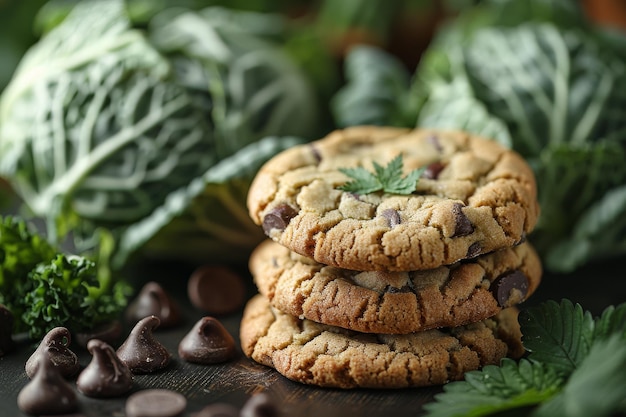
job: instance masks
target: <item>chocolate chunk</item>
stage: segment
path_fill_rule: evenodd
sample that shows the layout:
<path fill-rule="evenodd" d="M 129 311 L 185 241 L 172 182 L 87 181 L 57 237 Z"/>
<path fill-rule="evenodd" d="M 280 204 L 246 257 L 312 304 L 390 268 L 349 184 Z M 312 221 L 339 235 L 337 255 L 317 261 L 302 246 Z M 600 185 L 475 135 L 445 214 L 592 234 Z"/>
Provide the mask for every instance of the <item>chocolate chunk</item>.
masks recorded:
<path fill-rule="evenodd" d="M 37 358 L 38 364 L 32 368 L 37 369 L 31 380 L 19 393 L 17 399 L 18 408 L 25 413 L 33 415 L 40 415 L 45 414 L 50 415 L 65 414 L 73 412 L 78 409 L 78 402 L 77 397 L 71 385 L 65 380 L 60 372 L 60 368 L 53 363 L 50 356 L 47 351 L 43 351 Z"/>
<path fill-rule="evenodd" d="M 242 307 L 245 301 L 246 291 L 245 286 L 241 277 L 230 269 L 224 266 L 216 265 L 206 265 L 198 268 L 191 274 L 188 283 L 188 296 L 191 302 L 196 308 L 213 315 L 219 315 L 231 313 Z"/>
<path fill-rule="evenodd" d="M 431 134 L 426 138 L 429 143 L 433 145 L 433 146 L 437 151 L 439 153 L 443 152 L 443 146 L 442 146 L 438 136 L 434 134 Z"/>
<path fill-rule="evenodd" d="M 276 229 L 283 231 L 287 226 L 292 218 L 296 216 L 299 213 L 294 208 L 286 204 L 280 204 L 273 208 L 270 212 L 266 214 L 264 218 L 262 227 L 266 235 L 270 235 L 271 230 Z"/>
<path fill-rule="evenodd" d="M 455 203 L 452 208 L 452 212 L 454 216 L 455 220 L 455 234 L 451 237 L 456 237 L 465 236 L 470 234 L 474 232 L 474 228 L 470 221 L 467 217 L 462 211 L 463 205 L 459 203 Z"/>
<path fill-rule="evenodd" d="M 240 417 L 276 417 L 280 416 L 278 408 L 269 396 L 264 393 L 259 393 L 248 399 L 242 408 L 240 413 Z"/>
<path fill-rule="evenodd" d="M 159 318 L 155 316 L 150 316 L 141 320 L 136 324 L 127 338 L 117 351 L 117 355 L 133 373 L 140 374 L 151 373 L 164 368 L 170 363 L 171 355 L 163 345 L 153 337 L 153 330 L 159 326 Z"/>
<path fill-rule="evenodd" d="M 184 412 L 186 408 L 187 402 L 186 398 L 181 394 L 172 390 L 162 389 L 150 389 L 137 392 L 128 397 L 125 407 L 126 417 L 172 417 L 177 416 Z"/>
<path fill-rule="evenodd" d="M 442 163 L 438 162 L 435 162 L 428 165 L 425 170 L 422 174 L 422 178 L 433 179 L 437 179 L 440 173 L 444 168 L 445 167 Z"/>
<path fill-rule="evenodd" d="M 401 223 L 401 219 L 399 214 L 397 210 L 391 209 L 386 209 L 382 211 L 381 215 L 387 219 L 389 227 L 393 228 Z"/>
<path fill-rule="evenodd" d="M 224 362 L 232 358 L 236 352 L 234 339 L 222 324 L 217 319 L 210 317 L 203 317 L 197 322 L 189 333 L 183 338 L 179 344 L 178 349 L 179 356 L 184 360 L 189 362 L 201 364 L 212 364 Z"/>
<path fill-rule="evenodd" d="M 122 335 L 122 326 L 119 320 L 115 320 L 108 323 L 102 324 L 92 329 L 91 331 L 75 333 L 75 342 L 80 346 L 86 349 L 89 341 L 92 339 L 98 339 L 111 345 L 115 345 L 120 339 Z"/>
<path fill-rule="evenodd" d="M 467 251 L 466 258 L 473 258 L 481 254 L 482 250 L 482 245 L 478 242 L 474 242 L 469 246 Z"/>
<path fill-rule="evenodd" d="M 181 318 L 180 309 L 178 305 L 157 282 L 148 282 L 143 287 L 135 299 L 130 303 L 126 312 L 126 318 L 130 323 L 134 323 L 146 317 L 153 315 L 157 316 L 160 320 L 160 324 L 159 328 L 166 328 L 175 326 L 181 322 Z"/>
<path fill-rule="evenodd" d="M 14 348 L 14 342 L 12 338 L 12 334 L 14 322 L 14 318 L 12 313 L 3 305 L 0 305 L 0 357 L 3 356 Z"/>
<path fill-rule="evenodd" d="M 76 384 L 78 390 L 84 394 L 91 397 L 102 397 L 100 398 L 121 396 L 131 390 L 133 386 L 133 374 L 123 361 L 119 359 L 114 350 L 109 344 L 97 339 L 92 339 L 88 342 L 87 349 L 92 355 L 92 360 L 80 374 L 77 379 Z"/>
<path fill-rule="evenodd" d="M 499 277 L 491 284 L 491 289 L 498 303 L 502 307 L 508 307 L 511 305 L 516 304 L 524 300 L 527 294 L 529 282 L 527 277 L 521 271 L 518 270 Z"/>
<path fill-rule="evenodd" d="M 80 365 L 76 354 L 68 347 L 71 342 L 71 336 L 69 330 L 64 327 L 56 327 L 49 331 L 44 337 L 38 347 L 29 358 L 25 365 L 25 370 L 28 377 L 33 378 L 41 361 L 41 356 L 45 355 L 64 377 L 70 377 L 76 374 L 80 369 Z"/>
<path fill-rule="evenodd" d="M 229 404 L 223 403 L 215 403 L 207 406 L 198 412 L 192 415 L 192 417 L 239 417 L 239 409 Z"/>

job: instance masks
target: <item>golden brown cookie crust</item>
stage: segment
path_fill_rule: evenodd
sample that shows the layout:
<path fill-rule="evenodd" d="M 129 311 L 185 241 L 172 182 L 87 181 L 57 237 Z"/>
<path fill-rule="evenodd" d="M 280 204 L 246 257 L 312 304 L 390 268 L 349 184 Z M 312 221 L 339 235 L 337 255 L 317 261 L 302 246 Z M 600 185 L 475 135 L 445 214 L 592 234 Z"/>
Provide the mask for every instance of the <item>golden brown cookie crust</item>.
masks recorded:
<path fill-rule="evenodd" d="M 465 372 L 490 364 L 497 364 L 504 356 L 519 357 L 523 352 L 516 308 L 506 309 L 492 318 L 465 326 L 446 330 L 432 330 L 405 335 L 363 334 L 294 317 L 274 310 L 263 296 L 257 295 L 250 300 L 245 309 L 240 330 L 242 348 L 245 355 L 260 363 L 273 368 L 286 377 L 298 382 L 326 387 L 347 388 L 400 388 L 437 385 L 462 378 Z"/>
<path fill-rule="evenodd" d="M 275 308 L 288 314 L 326 324 L 367 333 L 405 334 L 440 327 L 454 327 L 482 320 L 497 314 L 501 309 L 521 303 L 535 291 L 541 280 L 542 270 L 538 255 L 529 243 L 504 249 L 459 263 L 430 270 L 388 273 L 379 271 L 365 272 L 347 270 L 321 264 L 297 254 L 268 239 L 256 248 L 250 258 L 249 267 L 260 293 L 267 297 Z"/>
<path fill-rule="evenodd" d="M 534 174 L 521 156 L 495 142 L 462 132 L 418 129 L 414 130 L 383 127 L 356 127 L 334 132 L 320 140 L 284 151 L 265 164 L 254 179 L 248 194 L 249 215 L 259 225 L 263 225 L 269 237 L 296 252 L 322 263 L 347 269 L 362 270 L 408 271 L 434 268 L 517 244 L 534 228 L 539 212 Z M 338 190 L 349 178 L 338 169 L 361 166 L 371 171 L 373 160 L 383 167 L 398 154 L 403 154 L 404 174 L 419 167 L 437 165 L 444 166 L 433 179 L 422 176 L 413 195 L 386 194 L 381 192 L 360 195 Z M 284 219 L 284 228 L 264 222 L 270 213 Z M 390 221 L 389 212 L 397 219 Z"/>

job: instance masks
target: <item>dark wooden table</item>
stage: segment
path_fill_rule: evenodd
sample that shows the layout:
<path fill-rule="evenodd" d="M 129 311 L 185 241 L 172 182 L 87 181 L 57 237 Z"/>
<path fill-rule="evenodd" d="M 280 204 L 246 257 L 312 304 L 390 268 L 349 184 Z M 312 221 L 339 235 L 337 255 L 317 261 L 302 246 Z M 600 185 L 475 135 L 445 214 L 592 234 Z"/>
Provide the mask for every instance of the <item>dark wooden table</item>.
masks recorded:
<path fill-rule="evenodd" d="M 206 366 L 185 363 L 177 355 L 177 344 L 203 314 L 189 305 L 183 284 L 191 271 L 169 265 L 149 264 L 134 272 L 144 281 L 153 280 L 160 282 L 183 306 L 185 321 L 181 326 L 171 330 L 159 330 L 154 335 L 173 353 L 173 361 L 164 371 L 154 374 L 136 376 L 134 391 L 150 388 L 167 388 L 181 393 L 189 400 L 185 416 L 190 416 L 210 403 L 223 402 L 239 407 L 254 393 L 266 392 L 276 401 L 285 417 L 343 417 L 347 416 L 380 417 L 384 416 L 415 417 L 423 414 L 422 405 L 433 400 L 435 394 L 441 391 L 441 387 L 395 390 L 346 390 L 324 389 L 300 384 L 286 379 L 273 370 L 257 364 L 240 354 L 235 359 L 225 364 Z M 567 297 L 597 315 L 608 305 L 626 301 L 626 258 L 589 266 L 569 275 L 545 274 L 540 288 L 521 308 L 531 306 L 548 299 L 560 300 Z M 33 342 L 21 342 L 15 351 L 0 359 L 0 417 L 23 416 L 16 404 L 17 395 L 28 381 L 23 365 L 35 348 Z M 113 399 L 92 399 L 79 394 L 80 415 L 97 417 L 124 416 L 125 397 Z M 237 340 L 241 312 L 218 318 Z M 89 363 L 90 355 L 86 351 L 73 347 L 83 366 Z M 255 292 L 250 278 L 246 276 L 249 286 L 249 296 Z"/>

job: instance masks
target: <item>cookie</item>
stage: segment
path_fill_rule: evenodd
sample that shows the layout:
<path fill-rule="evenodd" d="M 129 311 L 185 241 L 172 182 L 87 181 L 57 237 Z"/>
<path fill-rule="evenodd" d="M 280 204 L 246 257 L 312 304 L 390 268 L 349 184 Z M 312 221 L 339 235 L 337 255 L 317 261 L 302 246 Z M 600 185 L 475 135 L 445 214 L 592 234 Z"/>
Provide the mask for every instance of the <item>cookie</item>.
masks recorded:
<path fill-rule="evenodd" d="M 465 372 L 477 369 L 488 364 L 496 364 L 505 356 L 520 357 L 523 353 L 516 308 L 505 309 L 493 318 L 461 327 L 420 332 L 403 335 L 364 334 L 297 318 L 280 312 L 272 308 L 265 297 L 258 295 L 250 300 L 245 309 L 240 328 L 242 349 L 245 355 L 262 364 L 274 368 L 285 377 L 298 382 L 326 387 L 347 388 L 399 388 L 437 385 L 462 378 Z"/>
<path fill-rule="evenodd" d="M 414 130 L 384 127 L 355 127 L 333 132 L 323 139 L 285 150 L 267 162 L 258 172 L 250 187 L 247 202 L 250 216 L 271 239 L 302 255 L 324 264 L 355 270 L 409 271 L 434 268 L 517 244 L 535 227 L 539 211 L 535 178 L 530 167 L 521 156 L 493 141 L 458 131 Z M 413 193 L 406 195 L 377 192 L 358 194 L 338 189 L 351 179 L 340 169 L 362 167 L 372 172 L 374 162 L 383 167 L 402 154 L 404 174 L 421 167 L 426 167 Z"/>
<path fill-rule="evenodd" d="M 530 243 L 525 243 L 451 265 L 428 270 L 405 272 L 385 272 L 381 271 L 361 272 L 323 265 L 294 252 L 268 239 L 259 245 L 250 256 L 249 268 L 260 293 L 267 297 L 275 308 L 288 314 L 326 324 L 368 333 L 405 334 L 440 327 L 452 327 L 478 321 L 493 316 L 502 309 L 520 303 L 533 293 L 539 284 L 542 272 L 540 259 Z"/>

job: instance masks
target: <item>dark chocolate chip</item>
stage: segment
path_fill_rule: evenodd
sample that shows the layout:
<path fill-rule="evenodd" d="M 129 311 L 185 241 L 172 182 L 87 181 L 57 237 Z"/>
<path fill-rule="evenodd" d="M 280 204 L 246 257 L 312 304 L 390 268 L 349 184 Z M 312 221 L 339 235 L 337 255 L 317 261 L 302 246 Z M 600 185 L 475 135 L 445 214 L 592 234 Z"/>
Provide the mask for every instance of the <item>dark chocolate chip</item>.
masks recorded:
<path fill-rule="evenodd" d="M 211 404 L 205 407 L 197 413 L 192 414 L 192 417 L 239 417 L 239 409 L 232 405 L 224 403 L 214 403 L 216 404 Z"/>
<path fill-rule="evenodd" d="M 59 368 L 52 363 L 51 358 L 45 350 L 44 352 L 37 357 L 38 364 L 34 367 L 36 371 L 31 380 L 19 393 L 17 399 L 18 408 L 25 413 L 33 415 L 39 415 L 46 414 L 51 415 L 72 413 L 78 409 L 78 402 L 76 394 L 70 384 L 64 380 Z"/>
<path fill-rule="evenodd" d="M 432 144 L 435 149 L 440 153 L 443 151 L 443 146 L 442 146 L 438 136 L 434 134 L 432 134 L 427 137 L 427 141 L 431 144 Z"/>
<path fill-rule="evenodd" d="M 147 389 L 135 393 L 129 396 L 126 402 L 125 411 L 127 417 L 174 417 L 180 415 L 185 411 L 187 404 L 186 398 L 181 393 L 166 389 Z"/>
<path fill-rule="evenodd" d="M 452 208 L 452 212 L 454 216 L 455 222 L 455 231 L 453 237 L 457 237 L 469 235 L 474 232 L 474 228 L 470 221 L 467 217 L 462 211 L 463 205 L 459 203 L 455 203 Z"/>
<path fill-rule="evenodd" d="M 113 321 L 100 325 L 87 332 L 80 332 L 75 334 L 75 342 L 80 346 L 86 349 L 90 339 L 98 339 L 111 345 L 116 345 L 119 341 L 122 335 L 122 324 L 118 319 Z"/>
<path fill-rule="evenodd" d="M 68 329 L 64 327 L 56 327 L 49 331 L 44 337 L 38 347 L 29 358 L 25 365 L 25 370 L 28 377 L 33 378 L 37 371 L 39 365 L 41 356 L 45 355 L 64 377 L 70 377 L 76 374 L 80 369 L 80 365 L 76 354 L 68 347 L 71 342 L 71 335 Z"/>
<path fill-rule="evenodd" d="M 14 348 L 14 342 L 12 338 L 13 327 L 14 323 L 14 319 L 13 315 L 4 305 L 0 305 L 0 357 L 3 356 Z"/>
<path fill-rule="evenodd" d="M 425 170 L 422 174 L 422 178 L 433 179 L 437 179 L 440 173 L 444 168 L 443 164 L 439 162 L 435 162 L 428 165 Z"/>
<path fill-rule="evenodd" d="M 467 251 L 466 258 L 473 258 L 481 254 L 482 250 L 482 245 L 478 242 L 474 242 L 469 246 Z"/>
<path fill-rule="evenodd" d="M 189 362 L 201 364 L 212 364 L 224 362 L 230 360 L 236 354 L 235 343 L 233 338 L 220 321 L 212 317 L 203 317 L 197 322 L 189 333 L 183 338 L 179 344 L 178 349 L 179 356 L 184 360 Z"/>
<path fill-rule="evenodd" d="M 397 210 L 393 209 L 386 209 L 382 211 L 381 215 L 387 219 L 388 225 L 388 226 L 392 228 L 400 224 L 401 223 L 401 219 L 399 214 Z"/>
<path fill-rule="evenodd" d="M 527 295 L 529 283 L 527 277 L 521 271 L 517 270 L 499 277 L 491 284 L 491 289 L 498 303 L 502 307 L 510 307 L 510 302 L 509 302 L 514 290 L 518 290 L 521 296 L 521 300 L 525 299 L 526 295 Z"/>
<path fill-rule="evenodd" d="M 125 363 L 131 371 L 136 374 L 142 374 L 151 373 L 164 368 L 170 363 L 171 355 L 163 345 L 153 337 L 153 330 L 159 326 L 159 318 L 155 316 L 150 316 L 141 320 L 136 324 L 127 338 L 116 352 L 121 361 Z"/>
<path fill-rule="evenodd" d="M 120 360 L 111 346 L 103 341 L 96 339 L 92 339 L 88 342 L 87 349 L 92 355 L 92 360 L 80 374 L 77 379 L 76 384 L 78 390 L 87 396 L 100 398 L 121 396 L 131 390 L 133 386 L 133 374 L 125 363 Z"/>
<path fill-rule="evenodd" d="M 280 415 L 278 408 L 269 396 L 264 393 L 260 393 L 254 395 L 246 401 L 240 412 L 240 417 L 279 417 Z"/>
<path fill-rule="evenodd" d="M 136 298 L 130 303 L 126 312 L 126 318 L 130 323 L 134 323 L 148 316 L 155 315 L 160 319 L 160 324 L 159 328 L 166 328 L 175 326 L 181 322 L 181 318 L 180 309 L 178 305 L 157 282 L 149 282 L 144 285 Z"/>
<path fill-rule="evenodd" d="M 287 226 L 292 218 L 296 216 L 299 212 L 289 205 L 285 204 L 280 204 L 275 207 L 269 212 L 264 217 L 262 226 L 265 233 L 268 237 L 272 229 L 284 230 Z"/>
<path fill-rule="evenodd" d="M 225 266 L 217 265 L 204 265 L 194 270 L 189 279 L 188 284 L 188 296 L 191 302 L 196 308 L 213 315 L 221 315 L 231 313 L 236 311 L 242 307 L 245 301 L 246 290 L 241 276 Z"/>
<path fill-rule="evenodd" d="M 394 294 L 395 293 L 408 293 L 413 292 L 413 291 L 410 286 L 406 285 L 400 288 L 389 285 L 385 288 L 385 292 Z"/>

